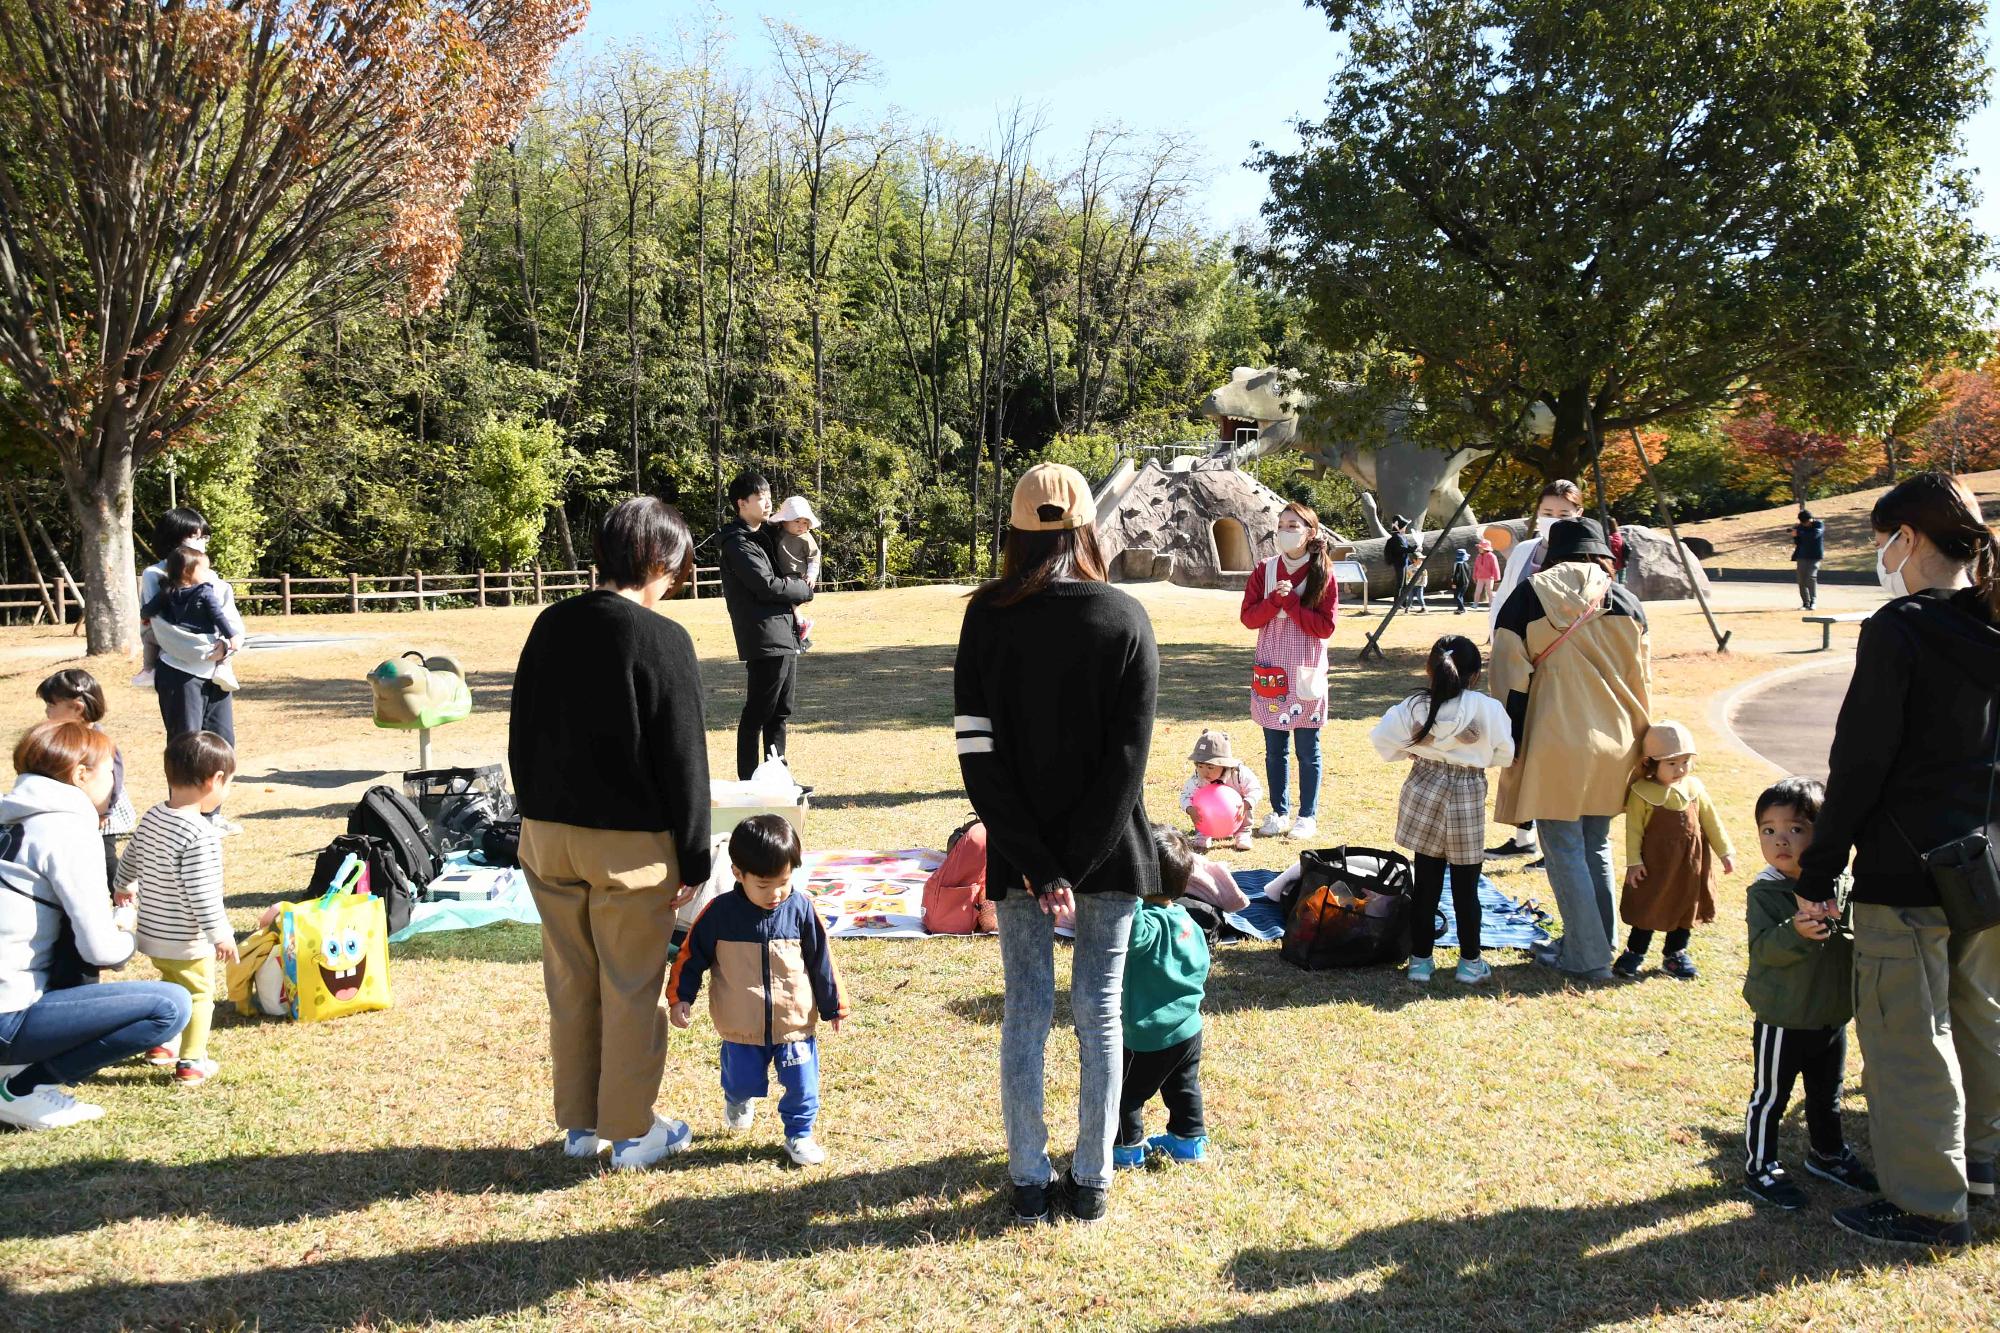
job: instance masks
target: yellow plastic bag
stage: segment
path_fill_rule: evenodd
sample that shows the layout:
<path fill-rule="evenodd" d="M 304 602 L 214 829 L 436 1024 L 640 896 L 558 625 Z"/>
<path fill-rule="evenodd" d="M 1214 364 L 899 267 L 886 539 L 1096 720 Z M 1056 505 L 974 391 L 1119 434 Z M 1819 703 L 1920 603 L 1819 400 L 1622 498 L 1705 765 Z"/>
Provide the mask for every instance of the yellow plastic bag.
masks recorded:
<path fill-rule="evenodd" d="M 286 906 L 281 917 L 281 952 L 292 1017 L 302 1022 L 319 1021 L 390 1007 L 386 905 L 381 898 L 349 891 L 358 877 L 359 859 L 350 856 L 322 898 Z"/>

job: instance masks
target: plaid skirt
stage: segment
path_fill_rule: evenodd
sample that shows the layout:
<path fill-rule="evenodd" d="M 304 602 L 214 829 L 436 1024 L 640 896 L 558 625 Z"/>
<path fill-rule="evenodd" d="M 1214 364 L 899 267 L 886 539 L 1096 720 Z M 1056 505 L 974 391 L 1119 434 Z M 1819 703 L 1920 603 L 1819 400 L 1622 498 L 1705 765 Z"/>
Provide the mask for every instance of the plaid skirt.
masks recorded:
<path fill-rule="evenodd" d="M 1477 864 L 1483 862 L 1486 819 L 1487 777 L 1484 770 L 1426 759 L 1417 759 L 1401 790 L 1395 839 L 1397 844 L 1418 854 L 1443 859 L 1451 864 Z"/>

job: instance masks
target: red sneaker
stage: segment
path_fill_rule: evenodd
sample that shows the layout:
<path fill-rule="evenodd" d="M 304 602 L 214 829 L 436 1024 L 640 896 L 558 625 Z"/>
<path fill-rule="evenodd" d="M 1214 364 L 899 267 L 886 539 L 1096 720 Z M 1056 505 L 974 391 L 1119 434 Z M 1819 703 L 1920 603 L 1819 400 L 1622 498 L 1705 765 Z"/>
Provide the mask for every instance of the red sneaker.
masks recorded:
<path fill-rule="evenodd" d="M 175 1065 L 177 1061 L 177 1052 L 172 1048 L 165 1046 L 157 1046 L 145 1052 L 144 1059 L 150 1065 L 156 1067 L 170 1067 Z"/>

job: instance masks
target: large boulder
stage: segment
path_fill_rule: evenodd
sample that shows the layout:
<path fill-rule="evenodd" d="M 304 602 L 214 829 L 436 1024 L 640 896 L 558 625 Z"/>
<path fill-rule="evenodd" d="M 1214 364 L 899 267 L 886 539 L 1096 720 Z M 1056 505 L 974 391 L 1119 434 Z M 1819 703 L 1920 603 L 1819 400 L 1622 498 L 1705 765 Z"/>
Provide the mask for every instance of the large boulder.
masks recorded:
<path fill-rule="evenodd" d="M 1644 526 L 1626 525 L 1619 529 L 1625 540 L 1627 558 L 1625 580 L 1627 588 L 1643 601 L 1692 599 L 1698 586 L 1704 596 L 1708 590 L 1708 579 L 1698 560 L 1690 549 L 1685 564 L 1669 533 Z"/>

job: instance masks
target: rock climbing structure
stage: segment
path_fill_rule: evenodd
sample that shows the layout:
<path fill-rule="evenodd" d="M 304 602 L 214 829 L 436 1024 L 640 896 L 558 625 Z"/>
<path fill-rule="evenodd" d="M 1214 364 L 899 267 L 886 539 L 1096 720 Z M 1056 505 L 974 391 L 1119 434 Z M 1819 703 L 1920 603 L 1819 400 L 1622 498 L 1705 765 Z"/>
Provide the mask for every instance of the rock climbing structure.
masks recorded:
<path fill-rule="evenodd" d="M 1275 553 L 1274 532 L 1284 499 L 1223 460 L 1180 458 L 1165 466 L 1155 461 L 1135 470 L 1120 469 L 1099 493 L 1098 536 L 1115 581 L 1167 580 L 1183 586 L 1240 589 L 1257 561 Z"/>

